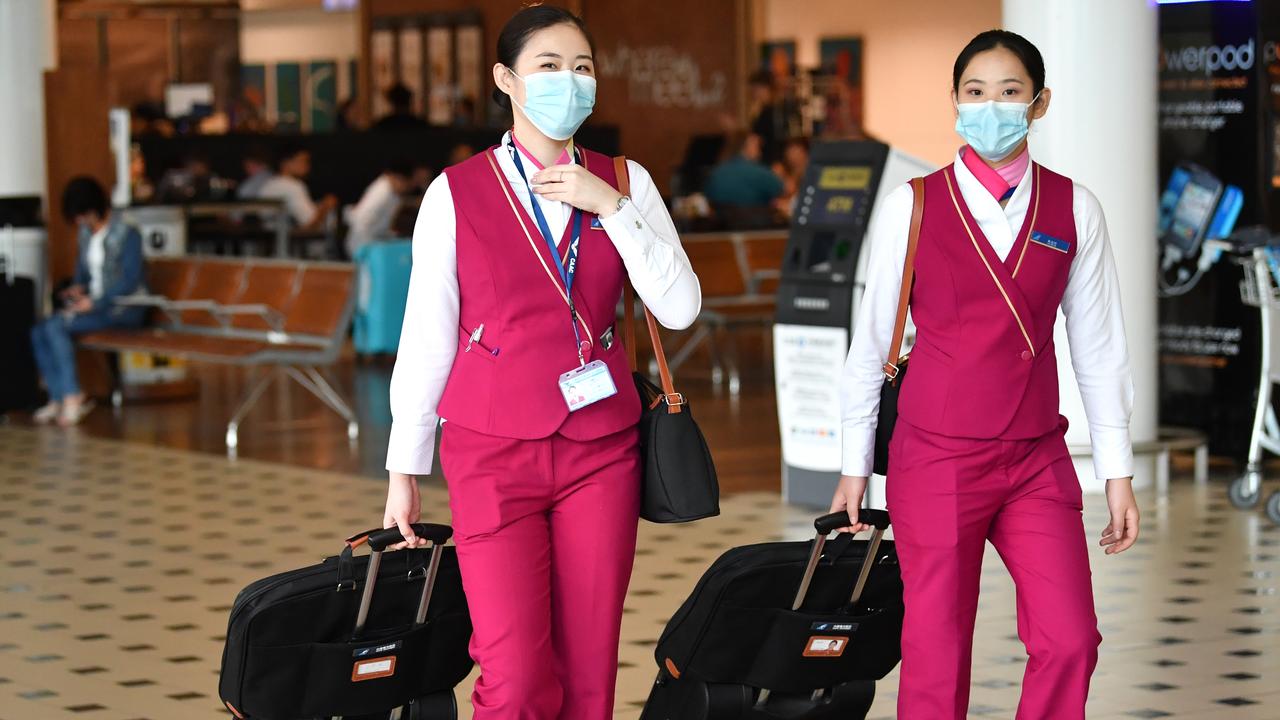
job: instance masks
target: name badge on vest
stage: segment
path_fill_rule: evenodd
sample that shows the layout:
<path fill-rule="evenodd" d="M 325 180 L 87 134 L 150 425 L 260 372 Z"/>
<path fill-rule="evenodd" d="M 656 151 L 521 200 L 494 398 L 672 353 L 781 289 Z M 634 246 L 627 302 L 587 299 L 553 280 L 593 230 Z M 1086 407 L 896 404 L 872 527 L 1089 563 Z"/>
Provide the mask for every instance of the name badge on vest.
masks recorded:
<path fill-rule="evenodd" d="M 617 390 L 608 367 L 602 360 L 595 360 L 585 365 L 560 375 L 559 383 L 560 389 L 570 412 L 574 412 L 601 400 L 614 396 Z"/>
<path fill-rule="evenodd" d="M 1030 240 L 1035 243 L 1063 253 L 1068 253 L 1071 246 L 1069 242 L 1037 231 L 1031 234 Z"/>

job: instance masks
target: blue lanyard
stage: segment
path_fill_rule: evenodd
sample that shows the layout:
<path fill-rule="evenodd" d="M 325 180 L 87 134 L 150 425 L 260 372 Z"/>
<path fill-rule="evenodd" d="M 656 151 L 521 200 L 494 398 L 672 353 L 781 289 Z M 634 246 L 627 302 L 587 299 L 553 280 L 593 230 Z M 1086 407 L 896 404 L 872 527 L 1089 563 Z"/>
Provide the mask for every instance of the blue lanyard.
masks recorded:
<path fill-rule="evenodd" d="M 580 364 L 585 365 L 585 359 L 582 340 L 578 327 L 578 318 L 572 294 L 572 289 L 578 266 L 578 255 L 581 232 L 581 210 L 575 208 L 571 217 L 572 229 L 567 256 L 563 262 L 547 221 L 536 196 L 532 191 L 521 160 L 519 151 L 508 145 L 516 167 L 526 185 L 535 220 L 544 239 L 560 276 L 564 284 Z"/>

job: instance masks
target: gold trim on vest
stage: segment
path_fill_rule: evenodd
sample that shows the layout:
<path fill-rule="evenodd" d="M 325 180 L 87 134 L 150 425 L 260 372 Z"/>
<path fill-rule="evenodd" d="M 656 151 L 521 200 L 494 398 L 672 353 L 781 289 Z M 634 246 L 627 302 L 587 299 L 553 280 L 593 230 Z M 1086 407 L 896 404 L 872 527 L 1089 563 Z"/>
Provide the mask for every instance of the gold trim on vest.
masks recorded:
<path fill-rule="evenodd" d="M 948 189 L 956 211 L 975 250 L 984 264 L 997 288 L 1005 301 L 1021 332 L 1033 358 L 1036 354 L 1035 348 L 1027 332 L 1022 320 L 1006 290 L 989 263 L 960 207 L 952 181 L 949 173 L 944 171 L 943 175 L 947 183 Z"/>
<path fill-rule="evenodd" d="M 561 284 L 551 271 L 546 260 L 534 242 L 526 224 L 517 209 L 509 187 L 496 164 L 492 149 L 485 155 L 517 221 L 525 235 L 531 248 L 542 266 L 547 275 L 567 306 L 570 306 L 569 298 Z M 577 318 L 587 337 L 592 339 L 596 337 L 583 319 L 581 313 L 577 313 Z M 536 197 L 530 197 L 531 202 L 537 202 Z"/>

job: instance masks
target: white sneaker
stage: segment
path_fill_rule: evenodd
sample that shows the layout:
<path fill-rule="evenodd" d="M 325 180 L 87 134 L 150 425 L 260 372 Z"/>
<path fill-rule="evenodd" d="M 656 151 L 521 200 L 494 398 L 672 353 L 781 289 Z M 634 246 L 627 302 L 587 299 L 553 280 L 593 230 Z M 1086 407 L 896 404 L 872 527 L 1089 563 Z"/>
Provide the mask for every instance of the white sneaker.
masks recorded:
<path fill-rule="evenodd" d="M 60 416 L 62 408 L 61 402 L 50 402 L 36 410 L 33 414 L 33 420 L 38 424 L 47 424 L 52 422 Z"/>
<path fill-rule="evenodd" d="M 78 404 L 74 404 L 68 403 L 64 405 L 58 419 L 59 426 L 67 427 L 79 424 L 94 408 L 94 400 L 87 399 Z"/>

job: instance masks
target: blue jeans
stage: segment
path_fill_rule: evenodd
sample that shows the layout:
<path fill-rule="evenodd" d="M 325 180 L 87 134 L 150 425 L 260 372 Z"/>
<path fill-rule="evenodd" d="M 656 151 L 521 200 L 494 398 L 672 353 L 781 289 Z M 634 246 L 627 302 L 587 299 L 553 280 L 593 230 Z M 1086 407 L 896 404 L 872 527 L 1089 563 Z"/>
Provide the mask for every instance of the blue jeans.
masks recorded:
<path fill-rule="evenodd" d="M 106 312 L 91 312 L 68 317 L 58 313 L 38 323 L 30 332 L 36 363 L 52 401 L 59 401 L 68 396 L 80 394 L 75 357 L 74 337 L 103 329 L 136 327 L 142 324 L 145 314 L 144 308 L 130 308 L 119 315 Z"/>

